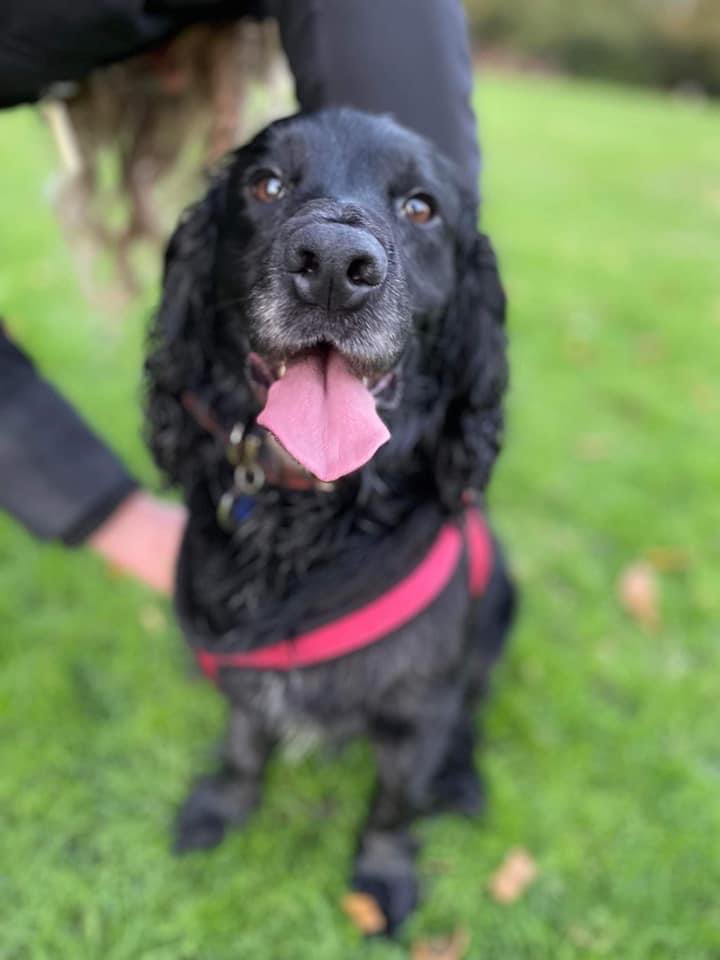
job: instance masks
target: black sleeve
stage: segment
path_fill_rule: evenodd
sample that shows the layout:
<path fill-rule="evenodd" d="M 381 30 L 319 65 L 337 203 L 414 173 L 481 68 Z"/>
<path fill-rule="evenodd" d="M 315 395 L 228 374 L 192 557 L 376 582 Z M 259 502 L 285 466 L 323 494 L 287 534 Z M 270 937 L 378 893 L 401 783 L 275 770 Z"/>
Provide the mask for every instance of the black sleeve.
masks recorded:
<path fill-rule="evenodd" d="M 303 109 L 312 110 L 335 105 L 346 105 L 378 113 L 391 113 L 400 122 L 432 140 L 466 172 L 468 186 L 476 192 L 479 172 L 479 154 L 474 114 L 471 107 L 472 71 L 467 28 L 461 0 L 269 0 L 269 8 L 278 18 L 284 47 L 294 74 L 298 99 Z"/>
<path fill-rule="evenodd" d="M 163 43 L 184 27 L 198 21 L 229 20 L 244 16 L 263 17 L 265 0 L 0 0 L 0 109 L 37 100 L 54 84 L 79 80 L 96 68 L 120 61 Z"/>
<path fill-rule="evenodd" d="M 124 59 L 165 41 L 186 24 L 198 18 L 208 19 L 227 12 L 236 5 L 225 2 L 170 5 L 166 12 L 162 3 L 154 4 L 145 0 L 8 0 L 0 1 L 0 108 L 37 100 L 52 84 L 80 79 L 95 68 Z"/>
<path fill-rule="evenodd" d="M 124 499 L 137 488 L 137 484 L 115 456 L 89 428 L 49 383 L 39 376 L 29 359 L 7 339 L 0 325 L 0 509 L 8 512 L 34 535 L 42 539 L 59 539 L 69 545 L 79 544 L 101 525 Z"/>

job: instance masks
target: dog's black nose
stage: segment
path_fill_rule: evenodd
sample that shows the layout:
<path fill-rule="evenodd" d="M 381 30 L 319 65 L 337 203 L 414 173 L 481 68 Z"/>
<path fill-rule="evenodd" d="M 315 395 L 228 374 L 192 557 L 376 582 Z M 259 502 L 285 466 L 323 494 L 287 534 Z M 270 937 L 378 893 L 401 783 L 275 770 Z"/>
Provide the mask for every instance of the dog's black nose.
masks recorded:
<path fill-rule="evenodd" d="M 382 286 L 387 274 L 387 256 L 381 243 L 370 233 L 362 228 L 334 222 L 322 222 L 302 227 L 293 233 L 286 244 L 285 265 L 291 277 L 293 287 L 297 295 L 303 302 L 333 310 L 357 310 L 365 303 L 373 291 Z"/>

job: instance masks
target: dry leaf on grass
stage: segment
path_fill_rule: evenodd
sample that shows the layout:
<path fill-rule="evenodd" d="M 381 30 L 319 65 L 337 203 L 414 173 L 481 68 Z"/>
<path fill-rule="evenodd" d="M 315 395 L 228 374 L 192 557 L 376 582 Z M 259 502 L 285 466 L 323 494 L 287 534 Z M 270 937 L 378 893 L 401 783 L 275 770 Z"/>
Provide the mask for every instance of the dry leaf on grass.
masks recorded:
<path fill-rule="evenodd" d="M 695 406 L 701 414 L 713 414 L 717 412 L 720 407 L 720 397 L 715 386 L 710 384 L 696 384 L 692 391 L 692 395 Z"/>
<path fill-rule="evenodd" d="M 489 888 L 491 894 L 497 903 L 509 904 L 514 902 L 521 897 L 527 888 L 533 881 L 537 874 L 537 866 L 534 860 L 524 848 L 515 848 L 510 851 L 501 865 L 490 879 Z"/>
<path fill-rule="evenodd" d="M 576 452 L 579 459 L 586 462 L 599 462 L 608 459 L 611 451 L 611 443 L 607 435 L 595 433 L 590 433 L 580 437 L 576 446 Z"/>
<path fill-rule="evenodd" d="M 654 630 L 658 628 L 661 621 L 659 603 L 659 587 L 656 574 L 652 567 L 646 562 L 638 562 L 625 569 L 621 574 L 618 585 L 618 593 L 621 604 L 628 614 L 637 622 L 647 629 Z"/>
<path fill-rule="evenodd" d="M 364 934 L 369 936 L 383 932 L 387 926 L 387 921 L 375 899 L 370 895 L 358 892 L 346 894 L 342 902 L 343 910 L 357 928 Z"/>
<path fill-rule="evenodd" d="M 166 619 L 164 613 L 158 608 L 151 605 L 141 608 L 139 616 L 140 623 L 144 630 L 153 633 L 161 632 L 167 625 Z"/>
<path fill-rule="evenodd" d="M 462 960 L 469 946 L 470 940 L 469 934 L 464 930 L 457 930 L 452 935 L 437 937 L 428 940 L 418 941 L 411 948 L 410 960 Z"/>
<path fill-rule="evenodd" d="M 654 570 L 661 573 L 681 573 L 687 571 L 691 565 L 691 559 L 689 551 L 677 546 L 656 546 L 648 549 L 645 553 L 645 557 Z"/>

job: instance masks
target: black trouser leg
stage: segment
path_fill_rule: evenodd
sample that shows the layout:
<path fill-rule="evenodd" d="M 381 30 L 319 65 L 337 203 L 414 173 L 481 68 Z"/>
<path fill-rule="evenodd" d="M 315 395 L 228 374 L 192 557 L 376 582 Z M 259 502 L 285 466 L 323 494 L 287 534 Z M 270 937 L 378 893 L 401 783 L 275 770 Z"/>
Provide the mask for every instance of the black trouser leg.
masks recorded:
<path fill-rule="evenodd" d="M 284 47 L 294 75 L 299 103 L 305 111 L 343 104 L 376 113 L 390 113 L 401 123 L 432 140 L 465 171 L 469 188 L 477 189 L 479 160 L 474 113 L 471 107 L 472 72 L 464 10 L 460 0 L 280 0 L 269 0 L 269 9 L 278 18 Z"/>

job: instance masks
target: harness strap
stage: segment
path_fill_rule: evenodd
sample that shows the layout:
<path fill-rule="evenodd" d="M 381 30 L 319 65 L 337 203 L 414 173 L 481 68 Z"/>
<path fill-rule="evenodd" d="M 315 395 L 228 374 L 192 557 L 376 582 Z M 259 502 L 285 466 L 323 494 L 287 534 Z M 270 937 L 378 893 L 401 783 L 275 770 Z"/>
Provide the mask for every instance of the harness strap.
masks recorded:
<path fill-rule="evenodd" d="M 210 679 L 217 683 L 220 669 L 225 667 L 261 670 L 288 671 L 335 659 L 368 646 L 408 623 L 431 604 L 449 583 L 461 557 L 464 539 L 467 548 L 469 564 L 468 578 L 471 595 L 477 598 L 484 590 L 491 574 L 493 551 L 491 536 L 480 512 L 475 508 L 467 508 L 464 517 L 464 531 L 450 522 L 442 528 L 432 546 L 421 562 L 401 581 L 374 601 L 329 623 L 289 640 L 285 640 L 252 651 L 219 653 L 203 650 L 195 651 L 199 665 Z"/>

